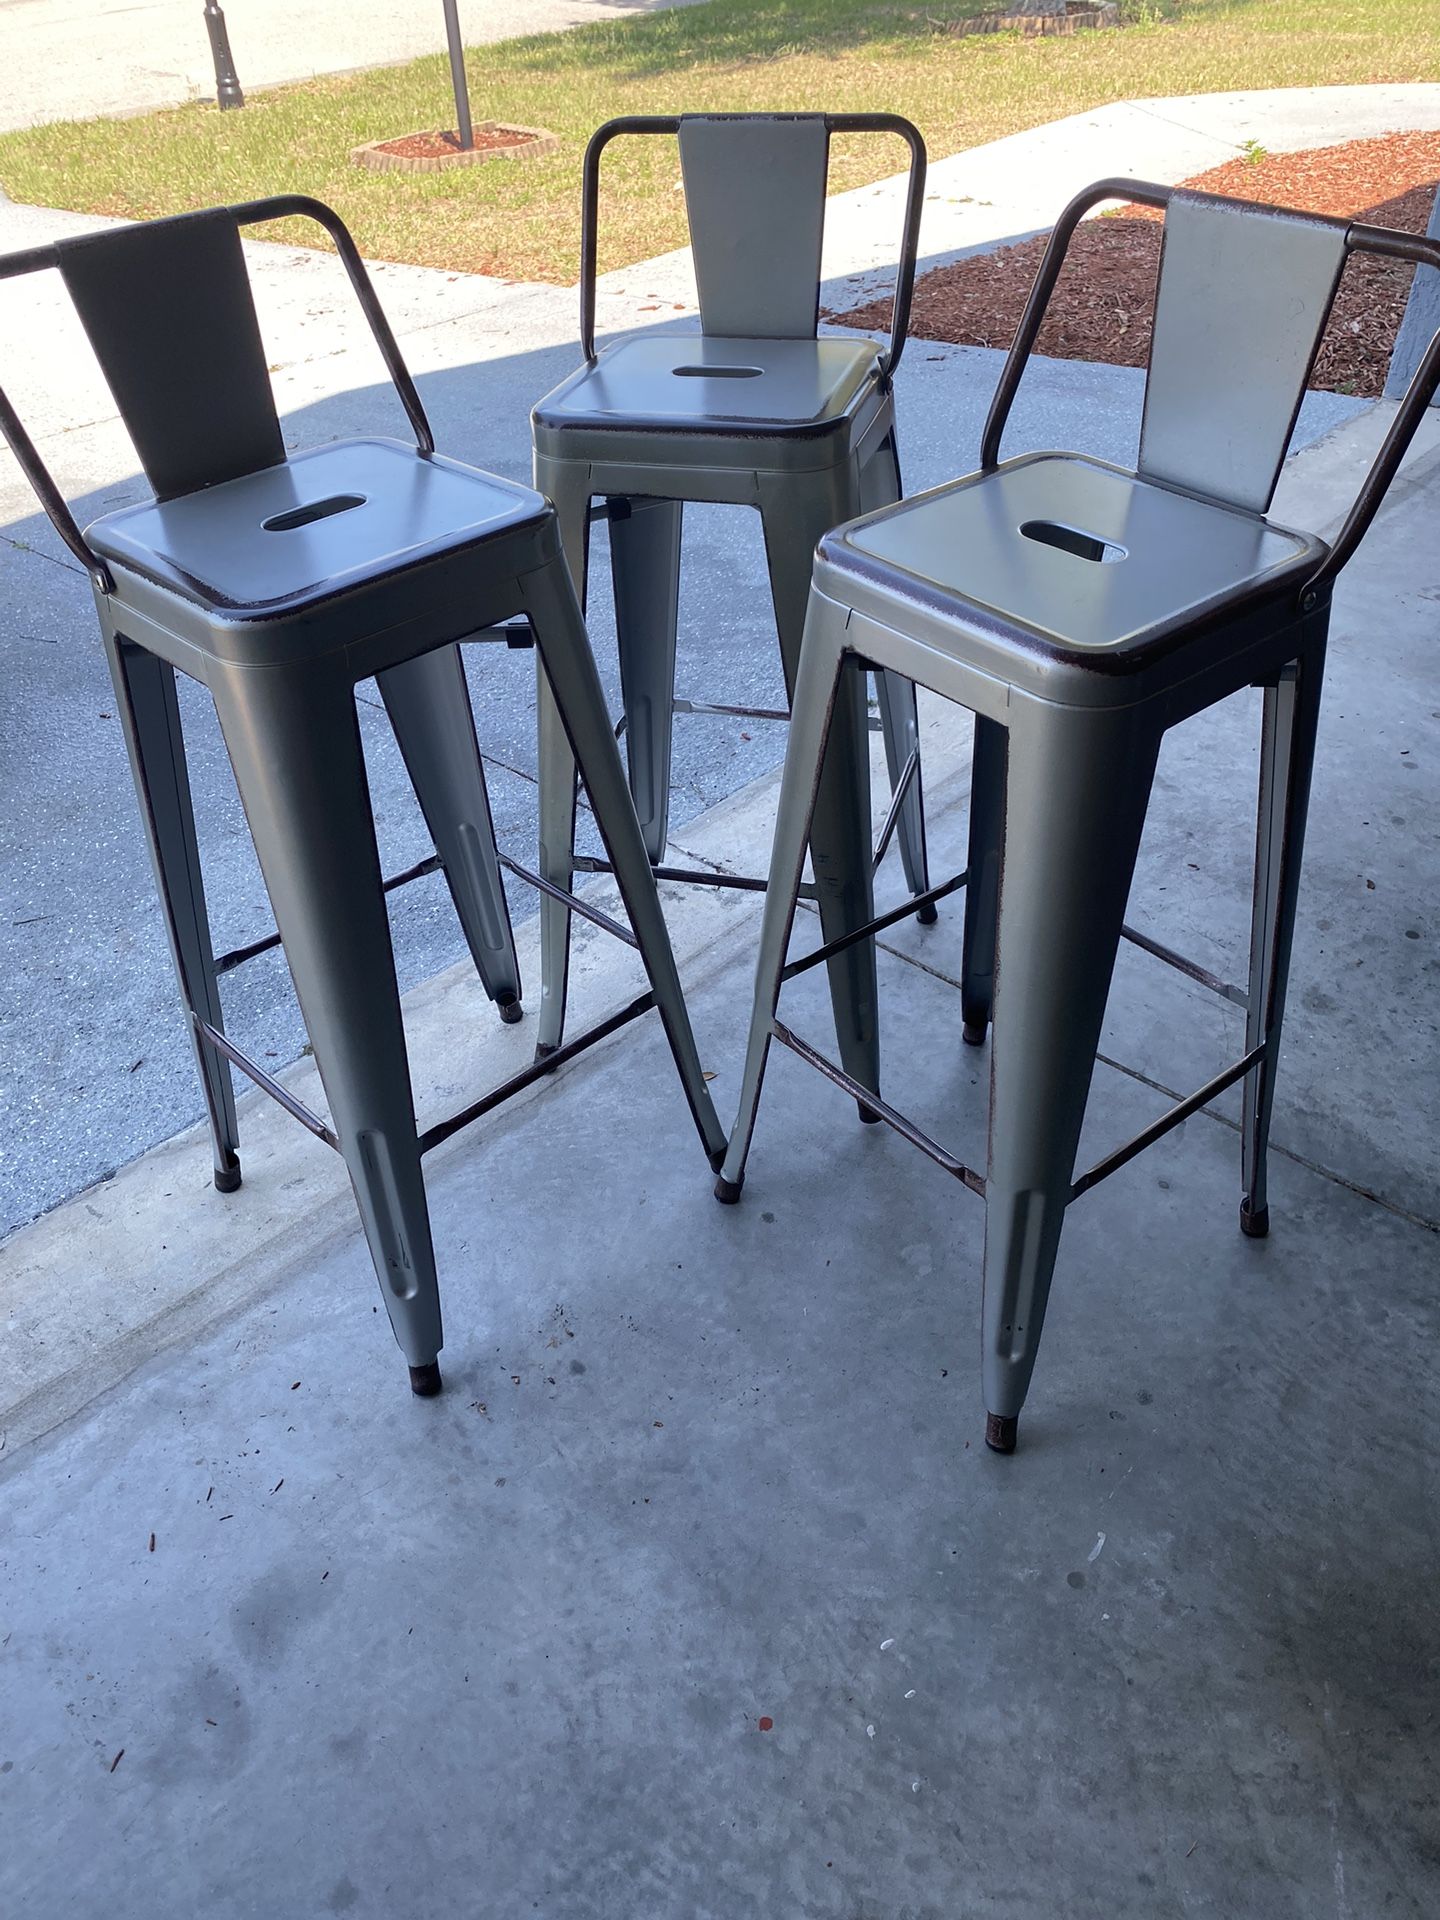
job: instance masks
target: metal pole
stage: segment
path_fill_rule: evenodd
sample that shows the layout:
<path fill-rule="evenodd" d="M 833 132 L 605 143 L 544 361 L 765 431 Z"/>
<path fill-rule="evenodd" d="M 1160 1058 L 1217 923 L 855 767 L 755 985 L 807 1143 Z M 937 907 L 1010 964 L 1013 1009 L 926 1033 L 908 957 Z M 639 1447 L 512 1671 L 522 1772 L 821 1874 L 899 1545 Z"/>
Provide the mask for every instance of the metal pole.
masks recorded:
<path fill-rule="evenodd" d="M 458 13 L 458 0 L 443 0 L 449 55 L 457 118 L 457 130 L 461 150 L 473 150 L 474 142 L 463 48 Z"/>
<path fill-rule="evenodd" d="M 239 82 L 230 48 L 224 15 L 217 0 L 205 0 L 203 11 L 210 42 L 215 73 L 217 104 L 221 110 L 239 109 L 244 106 L 244 96 Z"/>

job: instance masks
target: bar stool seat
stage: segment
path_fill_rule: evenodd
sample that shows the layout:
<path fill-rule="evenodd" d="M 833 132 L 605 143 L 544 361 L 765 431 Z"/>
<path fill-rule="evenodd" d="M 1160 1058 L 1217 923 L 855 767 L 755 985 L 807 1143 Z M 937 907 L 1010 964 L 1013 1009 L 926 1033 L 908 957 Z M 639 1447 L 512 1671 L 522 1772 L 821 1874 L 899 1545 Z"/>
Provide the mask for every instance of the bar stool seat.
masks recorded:
<path fill-rule="evenodd" d="M 1093 698 L 1095 676 L 1137 671 L 1172 645 L 1193 642 L 1205 610 L 1286 591 L 1324 558 L 1325 543 L 1242 510 L 1201 499 L 1085 455 L 1028 453 L 836 530 L 820 545 L 825 562 L 844 569 L 849 604 L 892 618 L 896 595 L 908 589 L 939 616 L 946 648 L 982 667 L 1002 654 L 1007 678 L 1079 704 Z"/>
<path fill-rule="evenodd" d="M 693 458 L 701 464 L 753 469 L 758 462 L 750 435 L 777 443 L 766 459 L 778 464 L 804 466 L 823 463 L 805 455 L 809 443 L 846 430 L 846 411 L 867 382 L 874 383 L 882 370 L 875 342 L 832 339 L 765 339 L 680 334 L 624 340 L 601 351 L 593 364 L 582 367 L 536 405 L 532 416 L 538 453 L 572 459 L 587 457 L 587 437 L 593 434 L 595 458 L 625 458 L 614 437 L 628 433 L 637 441 L 631 457 L 641 466 L 655 459 L 650 434 L 675 435 L 663 448 L 663 465 L 685 462 L 684 438 L 695 439 Z"/>
<path fill-rule="evenodd" d="M 415 588 L 405 571 L 443 557 L 450 566 L 461 552 L 519 528 L 537 529 L 550 517 L 546 501 L 532 490 L 386 438 L 360 438 L 302 451 L 280 464 L 182 496 L 124 509 L 95 521 L 84 532 L 91 549 L 123 569 L 122 583 L 143 578 L 216 615 L 216 647 L 231 658 L 252 656 L 264 646 L 258 631 L 268 620 L 279 620 L 382 584 L 404 597 Z M 325 628 L 314 623 L 288 637 L 287 657 L 294 657 L 294 641 L 321 645 Z"/>

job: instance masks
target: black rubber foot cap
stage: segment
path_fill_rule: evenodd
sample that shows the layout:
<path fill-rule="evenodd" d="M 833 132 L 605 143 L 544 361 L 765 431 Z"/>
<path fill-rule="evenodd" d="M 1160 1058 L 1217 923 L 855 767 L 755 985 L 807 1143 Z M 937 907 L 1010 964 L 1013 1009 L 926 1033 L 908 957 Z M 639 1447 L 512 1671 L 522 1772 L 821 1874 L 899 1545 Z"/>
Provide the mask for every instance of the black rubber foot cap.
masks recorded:
<path fill-rule="evenodd" d="M 535 1064 L 540 1065 L 547 1061 L 558 1051 L 558 1047 L 544 1043 L 537 1043 L 534 1056 Z"/>
<path fill-rule="evenodd" d="M 501 1021 L 506 1024 L 517 1024 L 525 1017 L 523 1007 L 518 998 L 505 1001 L 497 1001 Z"/>
<path fill-rule="evenodd" d="M 438 1361 L 408 1368 L 412 1393 L 418 1397 L 434 1397 L 441 1393 L 443 1384 Z"/>
<path fill-rule="evenodd" d="M 742 1194 L 743 1180 L 732 1181 L 721 1176 L 716 1179 L 714 1190 L 715 1199 L 723 1204 L 732 1205 L 738 1202 Z"/>
<path fill-rule="evenodd" d="M 1240 1225 L 1242 1233 L 1248 1237 L 1259 1239 L 1267 1237 L 1269 1233 L 1269 1218 L 1268 1205 L 1252 1212 L 1247 1202 L 1242 1202 L 1240 1213 Z"/>
<path fill-rule="evenodd" d="M 938 919 L 938 912 L 936 904 L 932 901 L 917 909 L 915 917 L 918 923 L 924 925 L 934 925 Z"/>
<path fill-rule="evenodd" d="M 998 1453 L 1011 1455 L 1016 1449 L 1018 1433 L 1018 1416 L 1001 1416 L 987 1412 L 985 1436 L 986 1447 Z"/>
<path fill-rule="evenodd" d="M 863 1102 L 857 1101 L 857 1109 L 861 1122 L 867 1125 L 871 1125 L 879 1123 L 882 1117 L 874 1108 Z"/>
<path fill-rule="evenodd" d="M 984 1020 L 966 1020 L 963 1025 L 962 1036 L 965 1043 L 972 1046 L 983 1046 L 988 1029 L 988 1022 Z"/>
<path fill-rule="evenodd" d="M 217 1191 L 227 1194 L 238 1191 L 242 1184 L 242 1174 L 238 1160 L 231 1168 L 215 1169 L 213 1175 L 214 1185 Z"/>

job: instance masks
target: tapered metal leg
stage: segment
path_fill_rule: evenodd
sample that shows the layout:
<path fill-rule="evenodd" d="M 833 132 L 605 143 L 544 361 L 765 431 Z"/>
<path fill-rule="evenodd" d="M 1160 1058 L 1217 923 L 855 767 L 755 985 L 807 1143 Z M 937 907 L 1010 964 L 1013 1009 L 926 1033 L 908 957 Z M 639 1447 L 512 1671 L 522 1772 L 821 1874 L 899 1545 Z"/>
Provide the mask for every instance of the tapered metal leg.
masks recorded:
<path fill-rule="evenodd" d="M 537 654 L 537 739 L 539 838 L 538 865 L 541 875 L 555 885 L 572 891 L 576 806 L 576 770 L 571 745 L 554 700 L 551 683 Z M 542 894 L 539 911 L 541 947 L 541 1001 L 535 1053 L 538 1059 L 555 1051 L 563 1042 L 567 999 L 572 915 L 568 905 Z M 536 460 L 536 485 L 554 501 L 565 558 L 577 602 L 583 609 L 588 561 L 588 469 L 581 469 L 578 476 L 560 468 L 546 469 Z"/>
<path fill-rule="evenodd" d="M 677 627 L 683 509 L 680 501 L 636 498 L 610 501 L 609 538 L 629 782 L 647 853 L 652 862 L 660 862 L 666 845 L 671 770 Z"/>
<path fill-rule="evenodd" d="M 1323 673 L 1325 638 L 1323 627 L 1305 655 L 1281 675 L 1278 685 L 1265 688 L 1260 763 L 1259 816 L 1246 1035 L 1246 1052 L 1264 1043 L 1266 1054 L 1245 1079 L 1243 1100 L 1241 1229 L 1252 1238 L 1268 1234 L 1267 1154 L 1294 929 Z"/>
<path fill-rule="evenodd" d="M 577 599 L 565 569 L 557 564 L 526 577 L 526 605 L 534 626 L 541 669 L 551 688 L 555 712 L 578 766 L 627 912 L 698 1133 L 714 1167 L 720 1164 L 726 1142 L 702 1070 L 651 866 L 643 842 Z"/>
<path fill-rule="evenodd" d="M 983 1044 L 989 1023 L 994 991 L 996 928 L 1005 815 L 1006 731 L 1000 724 L 977 715 L 975 721 L 968 831 L 969 835 L 962 970 L 962 1015 L 964 1040 L 973 1045 Z"/>
<path fill-rule="evenodd" d="M 223 1017 L 213 957 L 173 667 L 134 644 L 107 631 L 104 635 L 125 738 L 182 1001 L 187 1013 L 212 1136 L 215 1187 L 231 1193 L 241 1184 L 236 1113 L 229 1063 L 201 1034 L 197 1019 L 223 1032 Z"/>
<path fill-rule="evenodd" d="M 811 819 L 810 848 L 824 940 L 836 940 L 873 917 L 868 737 L 864 668 L 852 658 L 844 664 L 834 696 L 828 743 Z M 835 475 L 790 476 L 782 486 L 762 488 L 761 505 L 774 606 L 794 725 L 796 684 L 809 599 L 812 557 L 816 543 L 842 516 Z M 875 947 L 869 939 L 854 944 L 827 963 L 839 1052 L 845 1070 L 865 1087 L 879 1091 L 879 1049 Z M 860 1117 L 870 1121 L 878 1117 L 862 1103 Z"/>
<path fill-rule="evenodd" d="M 433 1391 L 442 1334 L 439 1297 L 391 943 L 352 687 L 330 680 L 304 683 L 290 668 L 242 671 L 217 679 L 214 689 L 219 719 L 395 1337 L 412 1369 L 421 1369 L 419 1391 Z"/>
<path fill-rule="evenodd" d="M 444 871 L 468 945 L 486 991 L 507 1023 L 520 1020 L 521 983 L 506 897 L 495 848 L 494 829 L 460 648 L 448 645 L 378 674 L 377 682 Z"/>
<path fill-rule="evenodd" d="M 1128 716 L 1013 701 L 1011 712 L 999 913 L 984 1264 L 983 1339 L 987 1441 L 1000 1451 L 1010 1451 L 1037 1353 L 1106 1002 L 1154 771 L 1159 737 Z"/>
<path fill-rule="evenodd" d="M 916 767 L 895 828 L 908 889 L 915 894 L 926 892 L 930 886 L 924 819 L 922 775 L 918 757 L 919 740 L 917 700 L 914 684 L 893 672 L 881 669 L 874 675 L 889 779 L 893 793 L 914 751 Z M 901 482 L 894 428 L 860 473 L 861 509 L 865 513 L 901 500 Z M 917 920 L 932 925 L 939 915 L 932 902 L 917 911 Z"/>
<path fill-rule="evenodd" d="M 815 595 L 795 688 L 756 963 L 753 1006 L 737 1112 L 715 1194 L 723 1202 L 732 1203 L 740 1197 L 771 1039 L 811 827 L 811 819 L 834 701 L 842 670 L 845 623 L 844 610 Z"/>

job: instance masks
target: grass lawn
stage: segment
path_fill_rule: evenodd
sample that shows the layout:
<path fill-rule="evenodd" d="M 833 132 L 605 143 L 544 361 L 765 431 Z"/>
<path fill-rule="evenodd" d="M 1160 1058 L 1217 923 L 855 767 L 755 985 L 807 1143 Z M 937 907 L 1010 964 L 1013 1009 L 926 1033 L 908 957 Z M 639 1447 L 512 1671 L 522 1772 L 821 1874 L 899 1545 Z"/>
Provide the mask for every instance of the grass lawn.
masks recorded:
<path fill-rule="evenodd" d="M 454 107 L 443 57 L 254 94 L 238 113 L 200 104 L 131 119 L 45 126 L 0 136 L 0 183 L 15 200 L 135 218 L 293 190 L 316 195 L 341 211 L 368 257 L 568 284 L 578 275 L 578 202 L 583 144 L 597 124 L 620 113 L 761 109 L 897 110 L 914 119 L 936 157 L 1120 98 L 1248 88 L 1440 79 L 1440 9 L 1434 0 L 1124 0 L 1125 30 L 1048 39 L 952 34 L 946 24 L 983 8 L 980 0 L 709 0 L 707 4 L 475 49 L 468 58 L 474 116 L 548 127 L 563 137 L 558 152 L 520 163 L 499 160 L 438 175 L 375 174 L 351 165 L 348 150 L 363 142 L 451 124 Z M 607 154 L 602 271 L 681 245 L 686 237 L 673 144 L 630 140 Z M 900 170 L 905 155 L 898 141 L 835 142 L 832 191 Z M 289 237 L 316 245 L 315 229 L 298 227 Z M 1057 181 L 1057 201 L 1079 182 Z"/>

